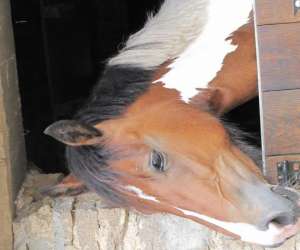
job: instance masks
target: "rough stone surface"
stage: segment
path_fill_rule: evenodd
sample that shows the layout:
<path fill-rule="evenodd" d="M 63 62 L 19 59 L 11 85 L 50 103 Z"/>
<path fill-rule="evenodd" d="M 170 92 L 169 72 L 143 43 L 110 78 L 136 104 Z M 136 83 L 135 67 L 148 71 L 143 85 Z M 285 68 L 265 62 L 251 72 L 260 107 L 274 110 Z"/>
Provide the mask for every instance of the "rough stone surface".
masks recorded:
<path fill-rule="evenodd" d="M 17 217 L 14 223 L 15 250 L 265 250 L 261 247 L 247 244 L 237 241 L 211 231 L 205 227 L 191 221 L 168 214 L 144 215 L 139 213 L 118 208 L 111 209 L 105 208 L 105 203 L 96 195 L 92 193 L 83 194 L 76 197 L 64 197 L 56 198 L 42 197 L 39 193 L 39 188 L 56 182 L 61 175 L 43 175 L 34 171 L 29 174 L 16 202 L 17 208 Z M 291 250 L 300 249 L 300 237 L 295 237 L 278 250 Z"/>

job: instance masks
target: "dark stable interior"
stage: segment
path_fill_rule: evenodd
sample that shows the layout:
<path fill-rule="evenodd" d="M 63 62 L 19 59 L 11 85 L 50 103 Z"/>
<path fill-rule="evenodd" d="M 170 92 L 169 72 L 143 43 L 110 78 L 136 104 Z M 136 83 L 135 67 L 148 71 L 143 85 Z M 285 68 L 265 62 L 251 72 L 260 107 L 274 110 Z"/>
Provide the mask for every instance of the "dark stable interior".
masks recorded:
<path fill-rule="evenodd" d="M 44 135 L 43 131 L 49 124 L 60 119 L 69 119 L 87 97 L 97 79 L 102 73 L 106 59 L 114 55 L 120 48 L 128 36 L 141 28 L 145 22 L 148 12 L 157 10 L 163 0 L 150 0 L 144 1 L 134 0 L 12 0 L 12 12 L 16 44 L 20 87 L 27 153 L 29 161 L 33 162 L 46 173 L 61 172 L 67 172 L 64 160 L 64 149 L 63 145 Z M 224 119 L 238 124 L 240 128 L 253 134 L 252 142 L 260 146 L 259 125 L 259 117 L 258 98 L 228 113 Z"/>

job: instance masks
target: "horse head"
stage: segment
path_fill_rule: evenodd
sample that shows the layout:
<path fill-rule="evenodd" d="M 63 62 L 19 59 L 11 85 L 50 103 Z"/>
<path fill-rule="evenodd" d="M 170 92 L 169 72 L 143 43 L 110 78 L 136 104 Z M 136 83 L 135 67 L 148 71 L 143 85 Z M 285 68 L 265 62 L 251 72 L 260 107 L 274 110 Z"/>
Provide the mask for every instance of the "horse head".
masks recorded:
<path fill-rule="evenodd" d="M 131 207 L 145 213 L 165 212 L 188 218 L 208 226 L 218 231 L 239 237 L 245 241 L 271 246 L 282 242 L 297 232 L 298 224 L 299 196 L 293 191 L 286 190 L 283 195 L 278 193 L 275 188 L 266 183 L 257 165 L 247 154 L 247 146 L 234 139 L 222 121 L 206 109 L 202 110 L 192 105 L 182 102 L 177 92 L 158 84 L 151 87 L 143 94 L 127 107 L 126 112 L 111 119 L 93 123 L 93 116 L 116 112 L 117 108 L 104 106 L 99 110 L 94 110 L 96 106 L 88 105 L 78 120 L 60 121 L 49 127 L 46 132 L 58 140 L 68 145 L 66 150 L 67 160 L 72 172 L 90 188 L 117 205 Z M 125 103 L 121 96 L 117 102 Z"/>
<path fill-rule="evenodd" d="M 237 130 L 233 130 L 223 122 L 219 114 L 257 95 L 254 39 L 249 17 L 252 7 L 252 0 L 208 0 L 166 0 L 161 9 L 155 17 L 151 17 L 142 30 L 130 38 L 121 53 L 110 60 L 100 82 L 96 87 L 87 103 L 72 120 L 59 121 L 48 128 L 46 133 L 67 145 L 66 156 L 69 167 L 73 174 L 86 185 L 103 197 L 120 206 L 130 207 L 145 213 L 165 212 L 188 218 L 221 232 L 228 234 L 246 241 L 267 246 L 274 246 L 282 243 L 297 232 L 300 226 L 299 213 L 299 195 L 293 190 L 271 186 L 264 179 L 256 162 L 250 157 L 255 149 L 240 141 Z M 216 107 L 221 112 L 213 112 L 210 107 Z"/>

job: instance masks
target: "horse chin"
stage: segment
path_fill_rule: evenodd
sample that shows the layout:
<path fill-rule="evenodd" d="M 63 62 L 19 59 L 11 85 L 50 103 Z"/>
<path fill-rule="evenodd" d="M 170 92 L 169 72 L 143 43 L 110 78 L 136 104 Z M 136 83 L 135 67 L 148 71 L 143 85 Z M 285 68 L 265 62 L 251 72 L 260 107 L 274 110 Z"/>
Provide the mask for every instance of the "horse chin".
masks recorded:
<path fill-rule="evenodd" d="M 283 242 L 271 245 L 267 246 L 265 246 L 263 247 L 270 248 L 277 248 L 281 246 L 286 242 L 284 240 Z"/>
<path fill-rule="evenodd" d="M 291 226 L 291 225 L 283 227 L 284 228 L 280 229 L 281 233 L 278 236 L 278 238 L 284 238 L 280 240 L 271 246 L 274 247 L 272 248 L 277 247 L 283 244 L 289 239 L 296 235 L 299 230 L 300 224 L 300 220 L 298 220 L 298 222 L 294 225 Z"/>
<path fill-rule="evenodd" d="M 289 239 L 295 236 L 299 230 L 300 228 L 300 218 L 297 223 L 294 225 L 289 225 L 284 227 L 280 227 L 275 224 L 277 223 L 272 223 L 266 231 L 255 230 L 253 231 L 251 230 L 247 232 L 248 236 L 250 235 L 248 234 L 256 234 L 256 235 L 253 239 L 252 237 L 248 238 L 247 235 L 239 235 L 241 240 L 249 243 L 261 245 L 261 246 L 269 248 L 274 248 L 278 247 L 282 245 Z"/>

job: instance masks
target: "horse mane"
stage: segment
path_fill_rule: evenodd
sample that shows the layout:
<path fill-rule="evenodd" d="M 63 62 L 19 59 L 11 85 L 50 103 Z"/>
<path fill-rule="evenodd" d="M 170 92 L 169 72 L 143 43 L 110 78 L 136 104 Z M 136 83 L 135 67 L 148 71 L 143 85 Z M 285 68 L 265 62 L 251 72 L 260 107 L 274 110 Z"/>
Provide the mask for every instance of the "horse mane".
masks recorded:
<path fill-rule="evenodd" d="M 164 0 L 159 10 L 156 14 L 152 13 L 148 14 L 148 19 L 142 29 L 130 36 L 122 50 L 115 56 L 108 61 L 108 66 L 128 64 L 144 68 L 151 68 L 156 67 L 171 59 L 171 60 L 175 58 L 179 55 L 198 37 L 207 21 L 208 14 L 207 9 L 210 0 Z"/>
<path fill-rule="evenodd" d="M 157 68 L 167 61 L 175 58 L 179 55 L 198 37 L 202 30 L 207 18 L 206 8 L 209 1 L 205 0 L 164 0 L 158 12 L 154 15 L 153 13 L 148 15 L 148 19 L 142 29 L 129 37 L 123 49 L 115 56 L 108 60 L 105 70 L 84 107 L 75 115 L 75 118 L 92 125 L 119 116 L 125 108 L 136 100 L 138 96 L 145 92 L 153 79 L 153 74 Z"/>
<path fill-rule="evenodd" d="M 121 115 L 129 105 L 133 103 L 138 97 L 148 89 L 153 75 L 153 70 L 148 70 L 128 65 L 115 65 L 113 66 L 107 66 L 101 78 L 96 85 L 87 101 L 79 111 L 75 114 L 74 119 L 89 125 L 93 126 L 103 121 L 115 118 Z M 119 191 L 118 185 L 119 173 L 114 173 L 107 163 L 111 158 L 111 153 L 105 149 L 105 145 L 97 145 L 93 146 L 80 146 L 78 147 L 66 146 L 66 158 L 69 169 L 76 177 L 84 182 L 90 190 L 94 191 L 114 204 L 125 205 L 126 201 Z"/>
<path fill-rule="evenodd" d="M 262 154 L 261 149 L 257 146 L 248 142 L 249 141 L 251 141 L 251 139 L 254 139 L 254 136 L 244 131 L 235 124 L 233 124 L 227 121 L 221 120 L 222 123 L 229 134 L 231 140 L 233 144 L 252 159 L 260 169 L 261 171 L 262 169 Z"/>
<path fill-rule="evenodd" d="M 77 113 L 74 118 L 90 125 L 94 125 L 103 121 L 115 118 L 123 113 L 124 109 L 134 102 L 138 97 L 147 90 L 151 82 L 154 70 L 149 70 L 128 65 L 117 65 L 113 66 L 108 66 L 103 75 L 95 87 L 86 103 Z"/>
<path fill-rule="evenodd" d="M 98 146 L 86 146 L 74 147 L 66 146 L 66 155 L 67 163 L 71 172 L 79 179 L 84 182 L 87 187 L 91 190 L 96 192 L 100 196 L 113 204 L 125 206 L 127 203 L 125 198 L 120 194 L 118 181 L 119 177 L 119 173 L 113 172 L 111 168 L 108 166 L 107 162 L 110 158 L 110 153 L 106 151 L 104 146 L 96 145 Z"/>

